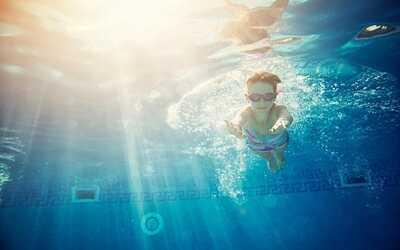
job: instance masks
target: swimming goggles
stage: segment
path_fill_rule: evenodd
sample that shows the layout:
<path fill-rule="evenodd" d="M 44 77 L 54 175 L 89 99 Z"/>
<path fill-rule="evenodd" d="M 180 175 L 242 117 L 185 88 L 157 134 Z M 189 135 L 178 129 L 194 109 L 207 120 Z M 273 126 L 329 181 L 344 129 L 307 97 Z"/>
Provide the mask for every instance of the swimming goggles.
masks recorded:
<path fill-rule="evenodd" d="M 270 93 L 260 94 L 254 93 L 250 95 L 248 95 L 246 94 L 249 99 L 254 102 L 257 102 L 262 99 L 261 98 L 265 100 L 266 101 L 271 101 L 275 99 L 277 95 L 277 93 Z"/>

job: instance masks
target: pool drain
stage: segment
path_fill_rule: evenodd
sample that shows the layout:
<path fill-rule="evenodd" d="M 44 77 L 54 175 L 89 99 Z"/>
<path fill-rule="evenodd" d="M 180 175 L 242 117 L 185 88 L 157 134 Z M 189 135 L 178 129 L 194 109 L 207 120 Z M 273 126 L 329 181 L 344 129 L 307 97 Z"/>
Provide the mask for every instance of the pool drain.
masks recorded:
<path fill-rule="evenodd" d="M 339 172 L 341 185 L 343 187 L 355 187 L 366 186 L 371 185 L 371 179 L 370 172 L 367 170 L 349 170 L 347 171 L 341 171 Z"/>
<path fill-rule="evenodd" d="M 76 185 L 78 186 L 73 186 L 71 191 L 72 195 L 72 202 L 75 203 L 80 203 L 95 202 L 99 201 L 99 193 L 100 189 L 99 186 L 95 185 L 84 186 Z"/>
<path fill-rule="evenodd" d="M 148 235 L 154 235 L 158 233 L 162 230 L 163 226 L 163 220 L 160 214 L 156 213 L 148 213 L 144 215 L 141 220 L 141 227 L 143 232 Z"/>

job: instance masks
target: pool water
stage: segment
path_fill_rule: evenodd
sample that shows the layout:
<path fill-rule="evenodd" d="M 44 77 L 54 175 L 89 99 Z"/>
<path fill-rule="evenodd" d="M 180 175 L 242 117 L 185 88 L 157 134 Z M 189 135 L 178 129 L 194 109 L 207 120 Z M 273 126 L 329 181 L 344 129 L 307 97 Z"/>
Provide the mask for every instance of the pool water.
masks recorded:
<path fill-rule="evenodd" d="M 117 1 L 112 4 L 100 0 L 92 3 L 35 1 L 31 3 L 5 1 L 0 11 L 0 129 L 0 249 L 297 249 L 400 249 L 399 231 L 400 223 L 400 161 L 397 156 L 400 146 L 400 96 L 399 79 L 400 33 L 395 32 L 366 39 L 354 39 L 358 33 L 369 26 L 385 24 L 400 28 L 400 4 L 396 1 L 292 0 L 280 21 L 268 30 L 271 38 L 244 45 L 218 37 L 218 31 L 232 18 L 223 7 L 223 1 L 191 1 L 169 0 L 164 2 Z M 276 173 L 269 172 L 266 162 L 247 148 L 245 143 L 228 134 L 219 125 L 225 119 L 230 120 L 246 102 L 243 96 L 244 81 L 256 70 L 272 71 L 282 79 L 276 103 L 286 105 L 295 120 L 289 129 L 290 139 L 284 168 Z M 264 1 L 240 1 L 250 7 L 264 6 Z M 271 45 L 269 39 L 290 41 Z"/>

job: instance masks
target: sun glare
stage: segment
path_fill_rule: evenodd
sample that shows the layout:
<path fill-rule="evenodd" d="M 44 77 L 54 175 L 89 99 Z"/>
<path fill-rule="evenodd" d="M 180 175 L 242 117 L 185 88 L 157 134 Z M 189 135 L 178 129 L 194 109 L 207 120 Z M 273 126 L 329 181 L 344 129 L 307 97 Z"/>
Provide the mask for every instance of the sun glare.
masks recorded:
<path fill-rule="evenodd" d="M 76 25 L 69 30 L 78 32 L 81 30 L 93 30 L 101 40 L 105 36 L 109 39 L 135 40 L 137 42 L 145 43 L 154 38 L 162 32 L 166 32 L 177 26 L 180 20 L 184 15 L 179 6 L 183 0 L 151 1 L 143 1 L 139 0 L 129 1 L 91 1 L 81 6 L 81 1 L 78 6 L 89 9 L 97 9 L 91 18 L 85 17 L 80 20 L 75 21 Z"/>

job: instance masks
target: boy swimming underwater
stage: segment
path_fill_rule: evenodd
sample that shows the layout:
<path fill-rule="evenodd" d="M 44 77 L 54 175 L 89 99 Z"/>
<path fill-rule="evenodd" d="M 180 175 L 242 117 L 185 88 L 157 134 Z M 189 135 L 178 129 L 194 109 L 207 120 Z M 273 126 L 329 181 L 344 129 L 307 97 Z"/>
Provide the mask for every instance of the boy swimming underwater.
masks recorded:
<path fill-rule="evenodd" d="M 245 96 L 249 104 L 242 108 L 236 115 L 232 121 L 226 121 L 226 127 L 230 133 L 240 139 L 245 139 L 250 149 L 261 156 L 268 161 L 269 169 L 274 172 L 282 168 L 285 162 L 284 153 L 287 147 L 289 140 L 289 136 L 286 129 L 291 125 L 293 118 L 289 113 L 286 106 L 274 104 L 277 94 L 277 84 L 281 82 L 280 78 L 274 74 L 267 72 L 259 72 L 250 77 L 246 83 L 246 91 Z"/>

